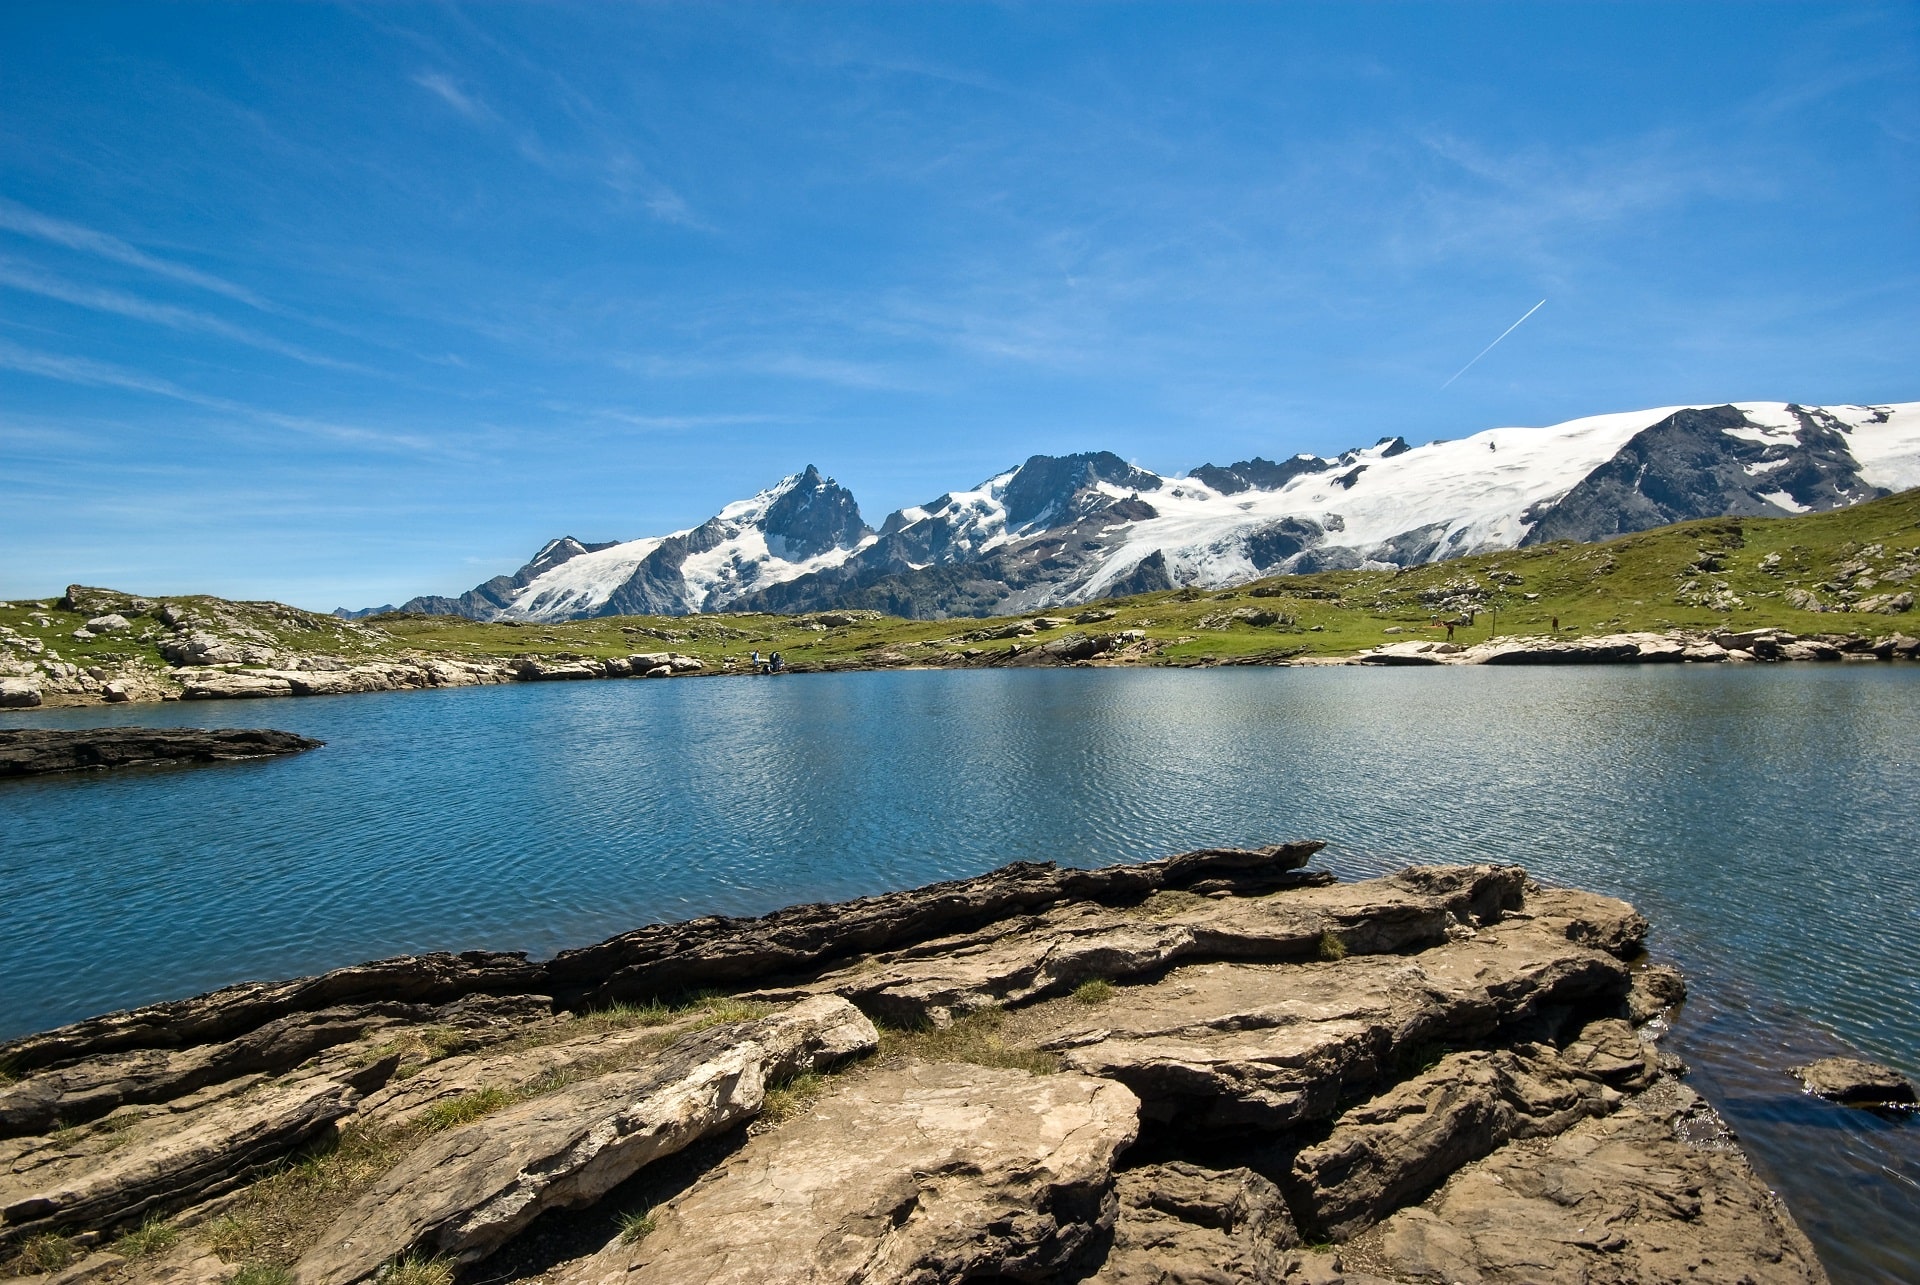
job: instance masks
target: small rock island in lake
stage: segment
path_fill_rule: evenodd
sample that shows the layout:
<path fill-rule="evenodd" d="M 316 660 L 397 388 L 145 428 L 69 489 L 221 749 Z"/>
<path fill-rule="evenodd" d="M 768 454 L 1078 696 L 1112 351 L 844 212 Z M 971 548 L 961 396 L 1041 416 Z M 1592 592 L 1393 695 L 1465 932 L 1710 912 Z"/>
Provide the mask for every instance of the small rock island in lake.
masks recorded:
<path fill-rule="evenodd" d="M 1623 901 L 1534 885 L 1517 866 L 1432 866 L 1350 885 L 1302 868 L 1320 844 L 1300 843 L 1083 871 L 1020 863 L 981 877 L 852 902 L 646 928 L 542 962 L 487 952 L 400 958 L 93 1019 L 0 1046 L 0 1257 L 101 1285 L 296 1282 L 302 1285 L 540 1279 L 566 1285 L 668 1282 L 1485 1282 L 1824 1281 L 1810 1244 L 1652 1034 L 1684 992 L 1678 974 L 1642 960 L 1647 923 Z"/>
<path fill-rule="evenodd" d="M 295 753 L 321 747 L 322 741 L 272 729 L 223 729 L 108 727 L 63 729 L 0 728 L 0 777 L 35 775 L 88 769 L 247 759 Z"/>

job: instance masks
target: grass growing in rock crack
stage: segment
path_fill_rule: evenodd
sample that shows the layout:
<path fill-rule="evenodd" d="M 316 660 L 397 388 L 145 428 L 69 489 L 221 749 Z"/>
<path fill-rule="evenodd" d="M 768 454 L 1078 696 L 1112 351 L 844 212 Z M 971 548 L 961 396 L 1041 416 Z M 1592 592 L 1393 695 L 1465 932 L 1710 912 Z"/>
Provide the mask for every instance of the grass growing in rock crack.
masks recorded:
<path fill-rule="evenodd" d="M 428 1132 L 438 1132 L 469 1123 L 519 1100 L 525 1095 L 510 1092 L 493 1086 L 488 1086 L 433 1105 L 421 1115 L 421 1124 Z"/>
<path fill-rule="evenodd" d="M 620 1215 L 617 1220 L 620 1241 L 624 1244 L 637 1244 L 656 1230 L 656 1223 L 651 1211 L 631 1211 Z"/>
<path fill-rule="evenodd" d="M 52 1274 L 72 1264 L 80 1255 L 80 1250 L 68 1237 L 59 1233 L 42 1233 L 26 1239 L 10 1261 L 0 1262 L 0 1274 L 19 1275 Z"/>
<path fill-rule="evenodd" d="M 228 1280 L 227 1285 L 294 1285 L 295 1279 L 291 1270 L 284 1266 L 256 1263 L 246 1263 Z"/>
<path fill-rule="evenodd" d="M 930 1025 L 904 1029 L 881 1024 L 878 1054 L 883 1061 L 912 1056 L 928 1062 L 952 1061 L 1023 1070 L 1036 1074 L 1052 1074 L 1059 1069 L 1059 1057 L 1052 1053 L 1008 1043 L 1002 1032 L 1009 1016 L 1004 1009 L 995 1006 L 979 1009 L 944 1026 Z"/>
<path fill-rule="evenodd" d="M 1166 918 L 1210 904 L 1209 899 L 1198 894 L 1181 890 L 1163 889 L 1151 894 L 1134 907 L 1134 911 L 1156 918 Z"/>
<path fill-rule="evenodd" d="M 226 1259 L 274 1267 L 288 1266 L 317 1239 L 319 1232 L 351 1201 L 427 1134 L 422 1127 L 396 1128 L 349 1124 L 331 1142 L 275 1170 L 246 1190 L 227 1213 L 205 1224 L 199 1234 L 209 1247 Z"/>
<path fill-rule="evenodd" d="M 1095 978 L 1082 983 L 1072 993 L 1072 998 L 1083 1005 L 1098 1006 L 1111 1000 L 1116 990 L 1108 980 Z"/>
<path fill-rule="evenodd" d="M 797 1075 L 767 1089 L 758 1121 L 771 1126 L 801 1113 L 823 1094 L 830 1082 L 829 1077 L 819 1072 L 809 1071 Z"/>
<path fill-rule="evenodd" d="M 454 1266 L 445 1259 L 409 1256 L 393 1262 L 375 1278 L 378 1285 L 451 1285 L 454 1278 Z"/>
<path fill-rule="evenodd" d="M 119 1237 L 112 1246 L 112 1251 L 131 1260 L 163 1252 L 173 1246 L 179 1239 L 180 1231 L 157 1215 L 150 1215 L 138 1228 Z"/>
<path fill-rule="evenodd" d="M 405 1029 L 390 1039 L 369 1046 L 358 1055 L 356 1063 L 363 1066 L 369 1065 L 398 1053 L 401 1060 L 395 1072 L 395 1079 L 409 1078 L 427 1065 L 468 1049 L 474 1043 L 468 1034 L 453 1027 L 431 1025 Z"/>
<path fill-rule="evenodd" d="M 1317 949 L 1317 956 L 1321 961 L 1334 962 L 1347 958 L 1349 950 L 1344 939 L 1332 931 L 1326 931 L 1321 934 Z"/>

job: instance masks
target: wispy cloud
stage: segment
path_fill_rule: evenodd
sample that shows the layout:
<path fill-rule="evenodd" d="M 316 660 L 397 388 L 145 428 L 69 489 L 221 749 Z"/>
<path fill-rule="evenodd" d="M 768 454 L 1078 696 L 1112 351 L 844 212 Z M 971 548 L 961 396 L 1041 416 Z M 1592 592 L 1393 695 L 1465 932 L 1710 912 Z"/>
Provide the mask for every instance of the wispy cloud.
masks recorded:
<path fill-rule="evenodd" d="M 277 412 L 221 396 L 201 393 L 155 376 L 98 361 L 29 349 L 0 339 L 0 368 L 76 385 L 109 388 L 160 397 L 269 426 L 316 437 L 373 448 L 441 455 L 456 454 L 437 441 L 416 435 L 398 434 Z"/>
<path fill-rule="evenodd" d="M 500 119 L 478 96 L 462 89 L 451 77 L 439 72 L 420 72 L 413 77 L 413 82 L 433 94 L 460 114 L 475 122 L 491 122 Z"/>
<path fill-rule="evenodd" d="M 0 197 L 0 228 L 131 266 L 176 281 L 231 298 L 260 310 L 274 312 L 279 310 L 244 287 L 186 265 L 154 256 L 119 238 L 83 226 L 47 216 Z"/>
<path fill-rule="evenodd" d="M 37 271 L 26 265 L 0 258 L 0 285 L 94 310 L 102 311 L 179 330 L 210 334 L 316 366 L 368 374 L 366 368 L 320 354 L 204 313 L 172 305 L 158 303 L 118 291 L 78 284 Z"/>

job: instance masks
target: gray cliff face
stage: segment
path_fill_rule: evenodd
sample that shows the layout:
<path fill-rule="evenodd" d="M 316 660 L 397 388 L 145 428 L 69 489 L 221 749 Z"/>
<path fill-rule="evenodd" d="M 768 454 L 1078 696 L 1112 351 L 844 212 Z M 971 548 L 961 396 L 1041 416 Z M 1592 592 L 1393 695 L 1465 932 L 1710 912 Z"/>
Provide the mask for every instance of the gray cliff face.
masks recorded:
<path fill-rule="evenodd" d="M 1795 442 L 1756 442 L 1737 434 L 1750 426 L 1746 415 L 1730 405 L 1707 409 L 1680 411 L 1639 433 L 1613 457 L 1557 501 L 1525 515 L 1534 524 L 1521 544 L 1534 545 L 1559 540 L 1591 542 L 1685 520 L 1721 516 L 1780 517 L 1795 512 L 1826 511 L 1877 497 L 1884 492 L 1865 483 L 1836 422 L 1822 412 L 1790 407 L 1800 425 Z M 1793 508 L 1779 502 L 1780 495 L 1792 500 Z"/>

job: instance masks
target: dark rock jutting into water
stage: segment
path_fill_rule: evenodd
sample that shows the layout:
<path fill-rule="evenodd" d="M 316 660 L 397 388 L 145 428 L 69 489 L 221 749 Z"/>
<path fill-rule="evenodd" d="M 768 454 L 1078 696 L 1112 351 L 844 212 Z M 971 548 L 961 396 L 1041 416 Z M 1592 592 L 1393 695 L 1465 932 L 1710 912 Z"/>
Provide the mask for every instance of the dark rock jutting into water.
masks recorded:
<path fill-rule="evenodd" d="M 111 727 L 68 729 L 0 728 L 0 777 L 23 776 L 91 769 L 234 760 L 290 754 L 321 747 L 322 741 L 272 729 L 220 729 Z"/>

